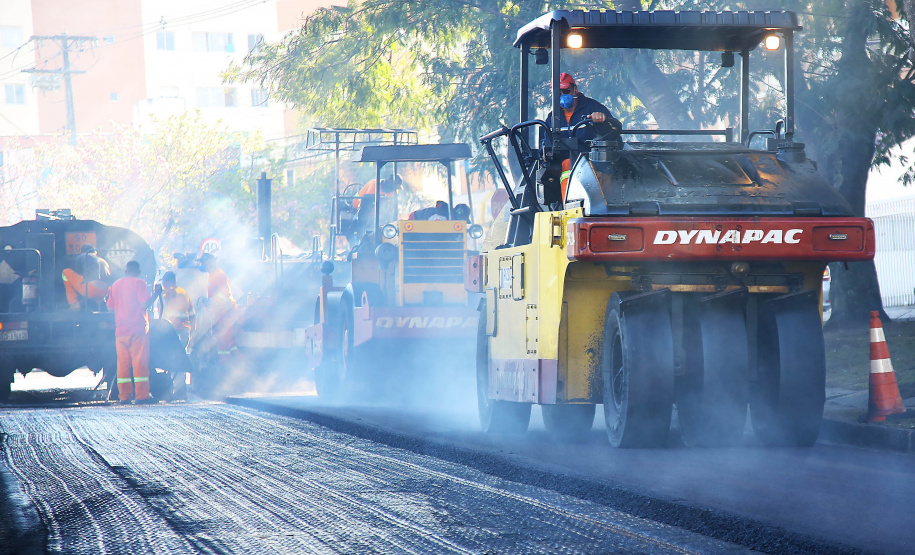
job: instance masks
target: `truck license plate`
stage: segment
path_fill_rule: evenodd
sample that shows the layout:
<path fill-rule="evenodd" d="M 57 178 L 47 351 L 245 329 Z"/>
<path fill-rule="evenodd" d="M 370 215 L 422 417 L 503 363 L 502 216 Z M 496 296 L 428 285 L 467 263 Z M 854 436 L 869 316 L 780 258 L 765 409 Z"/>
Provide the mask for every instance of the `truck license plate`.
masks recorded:
<path fill-rule="evenodd" d="M 22 329 L 18 330 L 0 330 L 0 341 L 21 341 L 28 340 L 28 330 Z"/>

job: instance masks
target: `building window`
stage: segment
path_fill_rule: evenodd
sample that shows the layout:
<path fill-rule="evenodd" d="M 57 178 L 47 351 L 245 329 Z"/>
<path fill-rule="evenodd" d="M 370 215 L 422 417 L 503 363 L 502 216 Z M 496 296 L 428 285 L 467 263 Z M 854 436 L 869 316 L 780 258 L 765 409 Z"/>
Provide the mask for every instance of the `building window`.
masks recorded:
<path fill-rule="evenodd" d="M 110 95 L 110 100 L 113 102 L 115 102 L 119 100 L 119 93 L 115 92 L 111 92 Z"/>
<path fill-rule="evenodd" d="M 254 52 L 259 49 L 264 42 L 264 36 L 261 34 L 248 34 L 248 52 Z"/>
<path fill-rule="evenodd" d="M 268 107 L 268 94 L 266 90 L 260 89 L 252 89 L 251 91 L 252 107 Z"/>
<path fill-rule="evenodd" d="M 201 107 L 233 107 L 237 106 L 237 93 L 235 88 L 204 87 L 197 89 L 197 104 Z"/>
<path fill-rule="evenodd" d="M 22 30 L 20 27 L 6 26 L 0 26 L 0 46 L 7 48 L 19 48 L 23 43 Z"/>
<path fill-rule="evenodd" d="M 232 33 L 202 33 L 198 32 L 193 34 L 194 50 L 200 52 L 227 52 L 231 53 L 235 51 Z"/>
<path fill-rule="evenodd" d="M 11 105 L 25 105 L 25 86 L 20 84 L 5 84 L 5 94 L 6 104 Z"/>
<path fill-rule="evenodd" d="M 174 36 L 174 32 L 170 31 L 161 31 L 157 33 L 157 50 L 175 51 Z"/>

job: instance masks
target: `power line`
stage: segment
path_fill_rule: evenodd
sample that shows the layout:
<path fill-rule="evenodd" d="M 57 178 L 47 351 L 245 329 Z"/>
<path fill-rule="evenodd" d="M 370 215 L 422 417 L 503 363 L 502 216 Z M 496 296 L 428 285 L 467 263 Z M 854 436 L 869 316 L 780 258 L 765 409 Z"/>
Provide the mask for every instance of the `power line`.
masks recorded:
<path fill-rule="evenodd" d="M 35 68 L 22 70 L 26 73 L 47 74 L 62 75 L 64 80 L 67 116 L 67 126 L 70 133 L 70 144 L 76 144 L 76 135 L 75 112 L 72 89 L 71 74 L 85 73 L 85 71 L 70 69 L 69 53 L 72 47 L 85 43 L 90 43 L 98 39 L 96 37 L 86 36 L 74 36 L 62 34 L 51 36 L 43 35 L 33 36 L 31 40 L 37 42 L 45 40 L 52 41 L 58 41 L 63 59 L 63 66 L 59 69 L 41 69 Z"/>

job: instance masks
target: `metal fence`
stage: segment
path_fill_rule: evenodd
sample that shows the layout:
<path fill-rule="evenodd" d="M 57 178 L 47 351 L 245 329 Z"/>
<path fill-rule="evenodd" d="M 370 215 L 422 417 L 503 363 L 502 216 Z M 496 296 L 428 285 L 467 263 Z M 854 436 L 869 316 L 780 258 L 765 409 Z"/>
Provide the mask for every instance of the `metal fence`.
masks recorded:
<path fill-rule="evenodd" d="M 874 220 L 876 235 L 876 249 L 875 264 L 884 307 L 890 307 L 915 305 L 915 198 L 874 202 L 866 206 L 866 215 Z"/>

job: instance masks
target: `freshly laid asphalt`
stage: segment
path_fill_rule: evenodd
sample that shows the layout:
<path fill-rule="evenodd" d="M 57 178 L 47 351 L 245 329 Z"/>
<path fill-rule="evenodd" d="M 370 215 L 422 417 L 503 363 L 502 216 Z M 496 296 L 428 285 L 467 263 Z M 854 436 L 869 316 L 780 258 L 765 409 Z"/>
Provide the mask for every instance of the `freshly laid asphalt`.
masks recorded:
<path fill-rule="evenodd" d="M 499 455 L 494 459 L 479 458 L 470 465 L 506 478 L 516 478 L 588 500 L 605 494 L 616 498 L 617 507 L 638 515 L 762 551 L 783 552 L 915 552 L 915 512 L 904 498 L 915 486 L 906 468 L 914 467 L 910 454 L 915 452 L 915 430 L 897 427 L 890 423 L 861 423 L 858 418 L 866 411 L 868 392 L 827 389 L 824 418 L 817 447 L 807 451 L 759 450 L 750 438 L 743 449 L 751 453 L 747 458 L 722 449 L 723 466 L 738 466 L 749 472 L 760 473 L 762 480 L 774 480 L 772 497 L 753 501 L 749 508 L 744 500 L 727 493 L 721 506 L 708 503 L 709 498 L 733 488 L 741 492 L 746 485 L 722 475 L 720 485 L 706 488 L 699 482 L 690 491 L 679 489 L 687 471 L 677 471 L 683 464 L 694 472 L 711 450 L 674 450 L 642 454 L 624 453 L 619 460 L 604 461 L 618 471 L 624 459 L 657 475 L 656 481 L 648 488 L 622 482 L 612 485 L 593 476 L 569 475 L 557 480 L 555 473 L 530 468 L 521 446 L 498 437 L 485 440 Z M 456 461 L 466 458 L 465 445 L 448 445 L 446 437 L 466 433 L 466 420 L 457 427 L 447 415 L 418 422 L 407 412 L 365 408 L 353 410 L 321 406 L 313 396 L 257 398 L 239 397 L 226 400 L 230 403 L 305 419 L 338 430 L 376 437 L 391 445 Z M 0 552 L 34 553 L 38 514 L 0 463 Z M 845 478 L 849 492 L 833 488 L 815 492 L 811 483 Z M 886 310 L 894 320 L 915 319 L 915 306 Z M 803 466 L 796 476 L 768 470 L 773 465 Z M 780 498 L 795 489 L 800 492 L 799 508 Z M 599 455 L 590 463 L 593 468 L 608 451 L 605 445 L 587 447 Z M 823 521 L 812 529 L 791 523 L 805 518 Z M 759 516 L 774 508 L 776 514 L 787 510 L 784 520 Z M 545 446 L 542 429 L 532 433 L 535 445 Z M 909 411 L 915 411 L 915 397 L 902 400 Z M 802 499 L 807 487 L 812 488 L 811 500 Z M 564 456 L 576 458 L 573 445 Z M 599 435 L 599 421 L 592 434 Z M 873 476 L 865 471 L 873 466 Z M 0 445 L 6 440 L 0 432 Z"/>
<path fill-rule="evenodd" d="M 734 448 L 684 448 L 675 425 L 667 449 L 613 449 L 607 442 L 600 410 L 591 433 L 577 439 L 554 437 L 543 429 L 538 409 L 533 412 L 530 432 L 517 437 L 481 433 L 472 410 L 445 404 L 408 407 L 365 404 L 341 407 L 324 405 L 313 396 L 232 397 L 227 402 L 276 414 L 300 418 L 346 434 L 465 465 L 493 475 L 612 506 L 616 510 L 764 552 L 791 553 L 915 553 L 915 509 L 911 506 L 909 493 L 915 488 L 915 465 L 910 454 L 870 449 L 849 448 L 822 442 L 810 449 L 763 448 L 748 429 L 742 446 Z"/>

